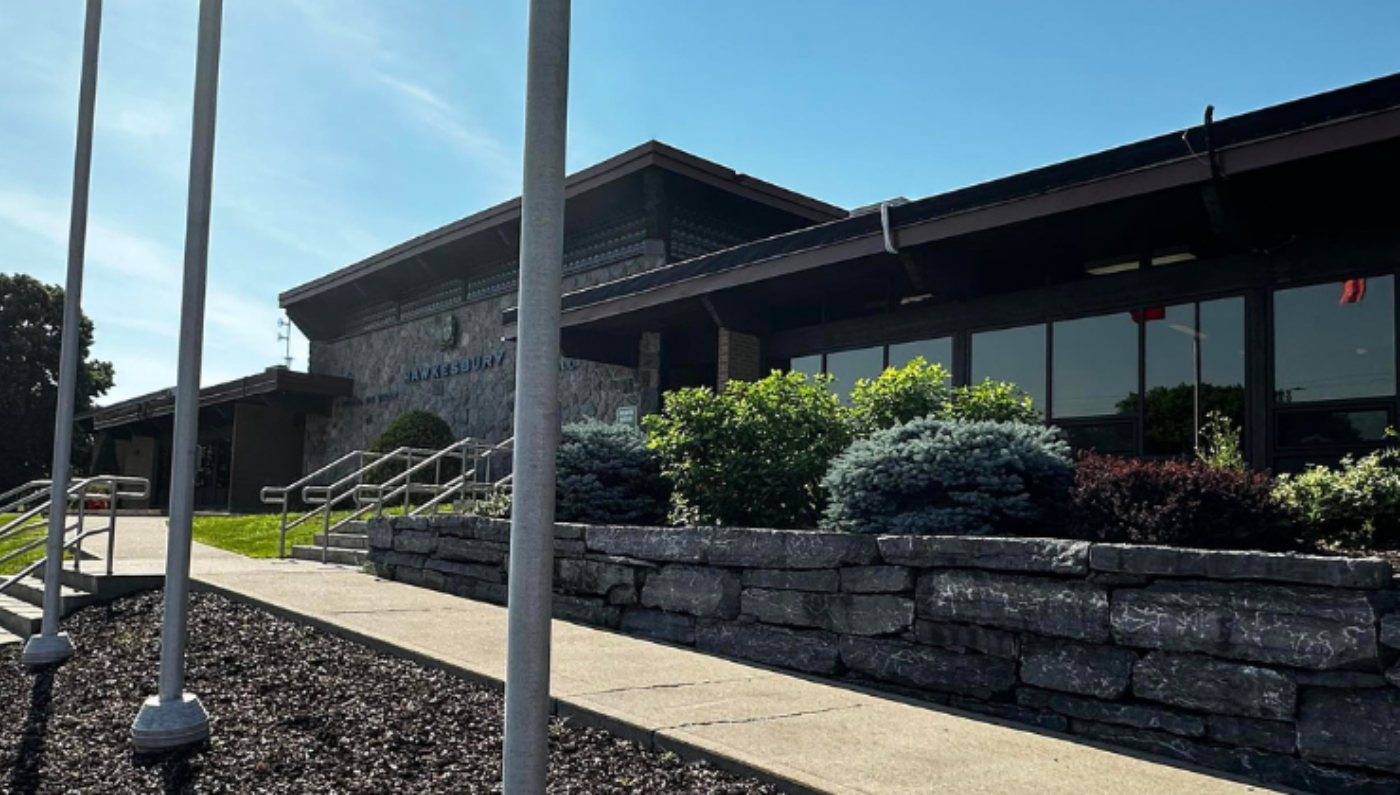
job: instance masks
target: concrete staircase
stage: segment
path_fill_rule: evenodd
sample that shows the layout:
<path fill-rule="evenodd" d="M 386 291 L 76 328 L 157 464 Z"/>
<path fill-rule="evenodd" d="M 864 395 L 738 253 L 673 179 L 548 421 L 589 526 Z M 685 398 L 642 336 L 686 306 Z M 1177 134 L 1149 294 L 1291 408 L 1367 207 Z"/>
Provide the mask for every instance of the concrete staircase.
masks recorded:
<path fill-rule="evenodd" d="M 368 522 L 349 522 L 330 534 L 328 539 L 322 532 L 315 535 L 313 545 L 299 545 L 292 547 L 292 559 L 320 562 L 323 560 L 323 543 L 325 544 L 324 561 L 328 563 L 359 567 L 368 560 Z"/>
<path fill-rule="evenodd" d="M 111 575 L 77 572 L 64 568 L 60 573 L 61 592 L 60 615 L 64 617 L 85 606 L 108 601 L 136 592 L 161 588 L 163 578 L 159 575 Z M 18 582 L 0 596 L 0 634 L 8 633 L 24 639 L 41 632 L 43 592 L 43 570 L 41 566 L 33 575 Z M 91 565 L 95 569 L 102 565 L 101 561 L 93 561 Z M 6 640 L 0 636 L 0 644 Z"/>

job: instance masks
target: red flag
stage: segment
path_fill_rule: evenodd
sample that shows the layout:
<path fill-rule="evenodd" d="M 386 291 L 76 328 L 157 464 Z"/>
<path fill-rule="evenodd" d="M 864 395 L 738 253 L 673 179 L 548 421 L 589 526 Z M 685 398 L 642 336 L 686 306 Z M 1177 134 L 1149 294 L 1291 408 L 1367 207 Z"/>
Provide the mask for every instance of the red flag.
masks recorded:
<path fill-rule="evenodd" d="M 1354 304 L 1360 303 L 1364 298 L 1366 291 L 1366 281 L 1363 277 L 1362 279 L 1351 279 L 1344 282 L 1343 285 L 1341 298 L 1339 303 L 1343 305 Z"/>
<path fill-rule="evenodd" d="M 1134 322 L 1140 324 L 1147 322 L 1166 319 L 1166 307 L 1149 307 L 1144 310 L 1132 310 L 1130 314 Z"/>

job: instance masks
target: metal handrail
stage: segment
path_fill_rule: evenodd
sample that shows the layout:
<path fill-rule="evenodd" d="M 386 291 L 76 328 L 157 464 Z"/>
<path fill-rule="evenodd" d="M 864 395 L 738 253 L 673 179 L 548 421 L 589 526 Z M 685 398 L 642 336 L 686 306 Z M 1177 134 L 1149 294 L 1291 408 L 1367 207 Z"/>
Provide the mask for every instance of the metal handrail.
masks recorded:
<path fill-rule="evenodd" d="M 30 481 L 0 494 L 0 513 L 8 513 L 16 507 L 26 505 L 43 495 L 52 485 L 51 480 L 41 479 Z M 19 494 L 23 494 L 21 498 L 10 500 L 7 504 L 6 500 Z"/>
<path fill-rule="evenodd" d="M 115 533 L 115 522 L 106 526 L 81 532 L 62 546 L 65 551 L 76 549 L 80 552 L 82 541 L 96 535 L 108 534 L 109 540 L 109 549 Z M 46 556 L 28 565 L 17 573 L 6 578 L 0 582 L 0 594 L 48 563 Z M 113 569 L 110 554 L 106 563 L 106 575 L 111 576 Z M 65 533 L 74 529 L 77 525 L 66 528 Z M 75 558 L 75 568 L 79 559 Z"/>
<path fill-rule="evenodd" d="M 474 503 L 479 494 L 497 491 L 510 483 L 514 473 L 508 474 L 499 480 L 492 481 L 490 475 L 491 457 L 496 454 L 513 449 L 513 436 L 485 449 L 477 458 L 479 463 L 469 469 L 464 465 L 461 474 L 441 486 L 439 493 L 419 507 L 405 512 L 411 516 L 418 516 L 435 509 L 455 493 L 464 502 L 470 489 Z M 484 467 L 485 481 L 477 479 L 478 471 Z"/>
<path fill-rule="evenodd" d="M 120 499 L 145 499 L 149 497 L 149 481 L 143 478 L 105 475 L 73 480 L 65 494 L 66 500 L 70 502 L 79 495 L 86 499 L 89 489 L 96 485 L 110 485 L 112 490 L 101 494 L 113 505 Z M 0 540 L 30 527 L 31 520 L 47 512 L 51 502 L 46 498 L 39 504 L 23 512 L 9 522 L 0 527 Z M 122 487 L 136 487 L 140 490 L 122 491 Z"/>

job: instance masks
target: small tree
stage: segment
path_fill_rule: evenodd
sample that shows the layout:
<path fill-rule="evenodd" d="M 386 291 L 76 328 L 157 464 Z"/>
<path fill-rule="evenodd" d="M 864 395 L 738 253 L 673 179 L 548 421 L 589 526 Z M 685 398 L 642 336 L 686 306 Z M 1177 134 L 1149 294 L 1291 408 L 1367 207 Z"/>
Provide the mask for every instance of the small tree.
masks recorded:
<path fill-rule="evenodd" d="M 927 363 L 921 356 L 898 368 L 889 368 L 876 378 L 858 380 L 852 392 L 852 414 L 858 433 L 865 435 L 922 417 L 952 420 L 1037 423 L 1043 418 L 1034 407 L 1031 398 L 1012 384 L 987 380 L 979 384 L 952 388 L 948 371 L 940 365 Z"/>
<path fill-rule="evenodd" d="M 645 435 L 633 427 L 588 420 L 563 427 L 557 457 L 556 518 L 561 521 L 603 524 L 659 524 L 666 521 L 671 484 L 662 476 L 660 462 L 655 453 L 647 447 Z"/>
<path fill-rule="evenodd" d="M 644 418 L 652 449 L 660 456 L 664 474 L 674 485 L 672 520 L 679 522 L 786 528 L 814 526 L 824 507 L 827 496 L 819 484 L 832 459 L 848 445 L 852 437 L 849 413 L 826 387 L 830 377 L 776 372 L 755 383 L 731 381 L 721 393 L 702 386 L 665 394 L 663 413 Z"/>
<path fill-rule="evenodd" d="M 453 444 L 456 440 L 450 427 L 445 420 L 430 412 L 423 410 L 411 410 L 395 418 L 369 449 L 378 453 L 389 453 L 404 446 L 435 451 Z M 370 472 L 369 479 L 376 482 L 383 482 L 407 470 L 406 462 L 402 460 L 384 462 Z M 456 476 L 457 459 L 443 460 L 444 477 Z"/>

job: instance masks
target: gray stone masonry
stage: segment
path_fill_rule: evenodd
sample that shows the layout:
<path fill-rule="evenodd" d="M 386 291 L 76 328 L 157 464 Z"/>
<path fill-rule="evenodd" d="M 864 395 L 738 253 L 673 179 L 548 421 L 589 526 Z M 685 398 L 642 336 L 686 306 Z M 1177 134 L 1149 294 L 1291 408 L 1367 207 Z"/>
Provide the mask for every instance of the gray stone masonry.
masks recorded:
<path fill-rule="evenodd" d="M 555 531 L 555 616 L 767 666 L 838 679 L 929 702 L 1155 754 L 1276 785 L 1322 793 L 1400 795 L 1400 591 L 1385 561 L 1106 545 L 1050 539 L 906 537 L 736 528 L 650 528 L 558 524 Z M 378 518 L 368 524 L 369 557 L 378 575 L 474 599 L 505 603 L 510 522 L 472 517 Z"/>

